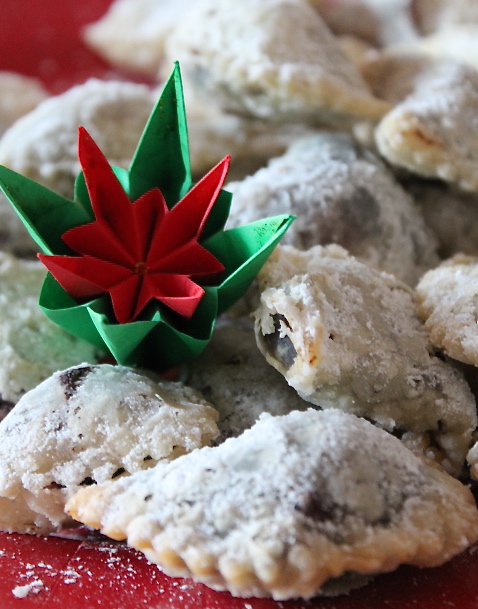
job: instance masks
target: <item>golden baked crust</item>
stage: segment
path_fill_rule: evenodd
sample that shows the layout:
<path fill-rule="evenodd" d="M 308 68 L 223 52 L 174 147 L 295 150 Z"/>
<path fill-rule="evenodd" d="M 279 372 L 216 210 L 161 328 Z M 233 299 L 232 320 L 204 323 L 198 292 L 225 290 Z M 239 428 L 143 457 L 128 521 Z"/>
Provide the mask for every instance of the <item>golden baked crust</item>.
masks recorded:
<path fill-rule="evenodd" d="M 416 457 L 397 439 L 362 419 L 335 410 L 321 411 L 308 410 L 281 417 L 262 416 L 253 428 L 215 448 L 205 448 L 130 477 L 82 490 L 68 502 L 67 509 L 74 517 L 116 539 L 125 539 L 170 575 L 191 577 L 216 589 L 226 589 L 238 596 L 271 596 L 277 599 L 315 596 L 327 581 L 348 572 L 371 574 L 392 570 L 403 562 L 424 567 L 440 564 L 478 539 L 478 513 L 469 489 L 440 470 Z"/>
<path fill-rule="evenodd" d="M 478 70 L 460 63 L 448 61 L 440 63 L 423 78 L 415 90 L 384 117 L 377 127 L 375 133 L 376 144 L 381 154 L 392 164 L 422 176 L 441 179 L 454 184 L 464 190 L 478 191 L 478 146 L 474 132 L 470 127 L 476 120 L 476 108 L 478 104 Z"/>

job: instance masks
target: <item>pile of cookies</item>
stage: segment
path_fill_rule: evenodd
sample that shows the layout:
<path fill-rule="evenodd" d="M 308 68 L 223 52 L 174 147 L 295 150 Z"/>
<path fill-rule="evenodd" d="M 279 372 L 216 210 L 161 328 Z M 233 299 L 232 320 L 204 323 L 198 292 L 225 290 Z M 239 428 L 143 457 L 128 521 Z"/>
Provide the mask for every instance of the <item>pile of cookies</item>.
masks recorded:
<path fill-rule="evenodd" d="M 178 59 L 183 73 L 193 172 L 199 176 L 229 152 L 233 158 L 227 189 L 234 193 L 229 228 L 282 212 L 297 217 L 246 296 L 218 321 L 211 343 L 197 359 L 184 365 L 173 382 L 155 373 L 105 363 L 104 354 L 45 319 L 36 302 L 45 269 L 31 258 L 37 248 L 5 198 L 0 199 L 0 344 L 4 364 L 0 371 L 0 401 L 5 417 L 0 423 L 0 529 L 45 535 L 81 522 L 138 549 L 170 575 L 188 577 L 239 596 L 271 596 L 276 599 L 343 593 L 401 564 L 437 566 L 478 541 L 478 510 L 471 490 L 478 479 L 478 325 L 478 147 L 473 136 L 478 120 L 478 36 L 478 8 L 474 0 L 193 0 L 172 3 L 165 0 L 116 0 L 104 17 L 84 30 L 84 41 L 119 69 L 126 68 L 157 82 L 157 89 L 124 81 L 88 81 L 52 98 L 36 83 L 16 75 L 0 75 L 0 162 L 70 198 L 79 169 L 75 139 L 79 123 L 85 126 L 114 165 L 127 167 L 165 76 Z M 26 105 L 9 111 L 8 91 L 24 86 Z"/>

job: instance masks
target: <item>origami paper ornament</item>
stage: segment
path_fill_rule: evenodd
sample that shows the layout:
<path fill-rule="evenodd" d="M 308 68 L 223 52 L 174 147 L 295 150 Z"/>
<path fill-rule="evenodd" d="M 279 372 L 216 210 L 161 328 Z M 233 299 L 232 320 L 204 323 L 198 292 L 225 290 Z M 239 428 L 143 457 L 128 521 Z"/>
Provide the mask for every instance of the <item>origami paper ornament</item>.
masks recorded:
<path fill-rule="evenodd" d="M 211 338 L 217 316 L 237 300 L 246 290 L 293 219 L 291 215 L 281 215 L 230 230 L 223 230 L 230 210 L 231 195 L 222 189 L 229 164 L 229 156 L 224 159 L 196 184 L 192 184 L 189 160 L 187 129 L 180 73 L 177 63 L 144 130 L 129 170 L 112 167 L 84 128 L 79 128 L 79 158 L 82 170 L 76 181 L 74 201 L 67 199 L 4 167 L 0 167 L 0 186 L 15 208 L 43 253 L 38 256 L 49 270 L 40 294 L 39 304 L 51 319 L 72 333 L 110 352 L 119 363 L 161 369 L 176 365 L 197 356 Z"/>

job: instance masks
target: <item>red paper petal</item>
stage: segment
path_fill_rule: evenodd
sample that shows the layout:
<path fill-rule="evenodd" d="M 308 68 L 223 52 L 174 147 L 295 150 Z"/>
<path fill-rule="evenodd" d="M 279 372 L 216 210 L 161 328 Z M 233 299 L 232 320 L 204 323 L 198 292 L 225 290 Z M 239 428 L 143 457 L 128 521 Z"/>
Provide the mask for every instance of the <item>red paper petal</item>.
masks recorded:
<path fill-rule="evenodd" d="M 168 253 L 193 239 L 197 239 L 201 233 L 222 186 L 230 163 L 230 157 L 227 156 L 197 183 L 170 211 L 165 217 L 155 234 L 151 247 L 149 258 L 152 264 Z"/>
<path fill-rule="evenodd" d="M 131 268 L 136 262 L 132 255 L 120 241 L 118 237 L 112 232 L 110 227 L 103 221 L 95 221 L 90 223 L 72 228 L 65 232 L 62 236 L 62 238 L 66 244 L 78 253 L 101 259 Z"/>
<path fill-rule="evenodd" d="M 182 316 L 189 317 L 193 314 L 204 293 L 204 289 L 185 276 L 149 273 L 144 278 L 138 298 L 137 305 L 134 315 L 135 318 L 151 299 L 155 298 Z"/>
<path fill-rule="evenodd" d="M 164 197 L 159 189 L 153 189 L 142 196 L 133 203 L 133 214 L 136 232 L 142 245 L 141 255 L 140 260 L 147 260 L 149 252 L 155 233 L 169 211 Z"/>
<path fill-rule="evenodd" d="M 104 155 L 89 134 L 83 127 L 79 127 L 78 155 L 82 167 L 92 206 L 96 219 L 105 221 L 136 260 L 141 259 L 142 251 L 142 243 L 138 241 L 138 236 L 132 228 L 134 224 L 133 213 L 131 202 Z"/>
<path fill-rule="evenodd" d="M 193 275 L 198 276 L 218 273 L 224 270 L 224 266 L 215 256 L 195 240 L 184 245 L 179 249 L 172 252 L 154 264 L 150 266 L 151 272 L 170 273 L 175 273 L 181 275 Z"/>
<path fill-rule="evenodd" d="M 128 278 L 109 289 L 115 316 L 119 323 L 127 323 L 134 320 L 144 307 L 138 308 L 138 299 L 143 281 L 139 275 L 135 274 L 131 274 Z"/>
<path fill-rule="evenodd" d="M 37 255 L 43 263 L 50 271 L 63 288 L 74 298 L 82 298 L 95 296 L 103 292 L 108 291 L 116 284 L 120 283 L 133 274 L 131 270 L 106 261 L 100 260 L 90 257 L 54 256 L 50 255 L 41 254 Z"/>

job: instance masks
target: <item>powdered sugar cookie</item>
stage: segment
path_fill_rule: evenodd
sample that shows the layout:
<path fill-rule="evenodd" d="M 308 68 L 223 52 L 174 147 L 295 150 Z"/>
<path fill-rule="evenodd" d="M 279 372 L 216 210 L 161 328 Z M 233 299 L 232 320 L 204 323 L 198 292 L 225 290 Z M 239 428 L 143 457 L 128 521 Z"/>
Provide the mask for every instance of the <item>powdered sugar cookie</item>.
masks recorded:
<path fill-rule="evenodd" d="M 435 269 L 428 272 L 424 275 L 417 286 L 417 292 L 419 304 L 419 312 L 423 318 L 433 344 L 446 352 L 449 356 L 462 362 L 478 366 L 478 257 L 467 256 L 458 254 Z"/>
<path fill-rule="evenodd" d="M 281 241 L 305 250 L 317 244 L 338 243 L 357 256 L 374 266 L 395 274 L 412 286 L 424 272 L 438 263 L 435 238 L 425 226 L 422 216 L 407 193 L 400 186 L 392 174 L 373 153 L 357 145 L 348 133 L 322 132 L 295 142 L 283 157 L 272 159 L 267 166 L 241 182 L 229 183 L 227 188 L 234 194 L 229 223 L 233 227 L 279 213 L 292 213 L 297 217 Z"/>
<path fill-rule="evenodd" d="M 179 60 L 185 80 L 190 88 L 206 99 L 215 100 L 227 111 L 277 121 L 343 124 L 361 118 L 378 119 L 389 109 L 389 105 L 371 95 L 357 69 L 342 52 L 338 43 L 318 14 L 303 0 L 246 0 L 239 3 L 232 0 L 196 0 L 193 6 L 178 24 L 165 45 L 169 61 Z"/>
<path fill-rule="evenodd" d="M 323 408 L 336 407 L 371 420 L 387 430 L 401 435 L 406 431 L 408 441 L 415 436 L 430 447 L 439 447 L 438 457 L 450 472 L 460 473 L 477 420 L 475 400 L 465 380 L 453 366 L 433 355 L 433 348 L 418 316 L 413 292 L 394 277 L 377 271 L 351 257 L 339 246 L 315 247 L 305 253 L 280 245 L 262 272 L 264 290 L 255 316 L 258 345 L 268 361 L 279 370 L 303 398 Z"/>
<path fill-rule="evenodd" d="M 38 247 L 33 240 L 25 226 L 12 206 L 4 194 L 0 191 L 0 250 L 12 254 L 22 257 L 33 257 L 38 251 Z"/>
<path fill-rule="evenodd" d="M 361 71 L 370 88 L 377 97 L 384 99 L 394 104 L 401 102 L 417 88 L 423 78 L 427 78 L 431 70 L 436 69 L 436 60 L 417 50 L 413 46 L 402 48 L 387 48 L 380 50 L 375 50 L 364 54 L 360 66 Z"/>
<path fill-rule="evenodd" d="M 365 41 L 352 35 L 342 35 L 337 37 L 337 41 L 340 47 L 350 61 L 361 71 L 362 62 L 366 61 L 368 53 L 375 50 L 374 47 L 369 44 Z"/>
<path fill-rule="evenodd" d="M 216 445 L 233 436 L 237 436 L 252 426 L 263 412 L 278 415 L 286 414 L 294 410 L 304 410 L 311 406 L 299 397 L 294 389 L 290 387 L 280 373 L 267 363 L 257 346 L 252 322 L 248 320 L 230 320 L 217 328 L 210 343 L 199 357 L 191 362 L 185 382 L 202 393 L 204 397 L 214 405 L 219 413 L 218 427 L 221 433 L 215 440 Z"/>
<path fill-rule="evenodd" d="M 85 360 L 95 364 L 97 359 L 104 354 L 90 344 L 73 336 L 48 319 L 38 305 L 38 295 L 45 277 L 45 267 L 38 261 L 19 260 L 0 251 L 0 358 L 2 362 L 0 369 L 0 403 L 12 407 L 26 391 L 30 390 L 57 370 Z"/>
<path fill-rule="evenodd" d="M 82 486 L 111 479 L 122 473 L 132 473 L 152 466 L 161 459 L 174 457 L 206 444 L 217 434 L 217 413 L 197 392 L 178 383 L 159 382 L 125 367 L 105 365 L 92 366 L 85 364 L 57 372 L 23 397 L 14 409 L 0 424 L 0 529 L 9 531 L 47 533 L 62 525 L 68 519 L 63 510 L 66 500 Z"/>
<path fill-rule="evenodd" d="M 164 57 L 164 47 L 165 41 L 176 23 L 189 8 L 193 4 L 193 0 L 176 0 L 172 2 L 165 0 L 117 0 L 111 4 L 107 13 L 98 21 L 86 27 L 83 31 L 83 36 L 86 43 L 115 66 L 141 72 L 153 78 L 157 75 Z"/>
<path fill-rule="evenodd" d="M 154 100 L 149 88 L 144 85 L 123 82 L 91 79 L 85 83 L 77 86 L 60 95 L 47 99 L 34 110 L 17 121 L 4 135 L 0 142 L 0 163 L 68 197 L 72 197 L 74 181 L 81 168 L 77 156 L 78 125 L 84 125 L 113 165 L 128 166 L 142 131 L 152 109 Z"/>
<path fill-rule="evenodd" d="M 421 33 L 425 34 L 429 34 L 438 30 L 445 29 L 456 24 L 478 24 L 478 6 L 475 0 L 412 0 L 412 8 L 414 20 Z"/>
<path fill-rule="evenodd" d="M 403 562 L 424 567 L 440 564 L 478 539 L 478 514 L 470 490 L 440 470 L 425 463 L 414 455 L 395 438 L 364 420 L 333 410 L 321 412 L 310 410 L 281 417 L 263 416 L 253 428 L 215 448 L 205 448 L 172 462 L 118 481 L 82 490 L 69 501 L 67 508 L 73 516 L 116 539 L 126 539 L 170 575 L 191 577 L 216 589 L 227 589 L 237 596 L 272 596 L 276 599 L 315 596 L 327 581 L 348 572 L 368 574 L 391 570 Z"/>
<path fill-rule="evenodd" d="M 4 71 L 0 71 L 0 135 L 19 118 L 32 110 L 42 101 L 49 96 L 43 87 L 39 80 L 15 73 Z"/>
<path fill-rule="evenodd" d="M 478 146 L 473 129 L 469 126 L 476 124 L 476 109 L 478 105 L 478 70 L 460 63 L 447 62 L 437 65 L 427 78 L 422 79 L 419 87 L 382 119 L 375 132 L 377 146 L 381 154 L 392 164 L 423 176 L 437 178 L 455 184 L 465 190 L 478 191 Z"/>
<path fill-rule="evenodd" d="M 477 40 L 478 32 L 478 19 L 473 23 L 466 23 L 452 26 L 450 25 L 428 36 L 418 39 L 413 46 L 420 52 L 433 58 L 452 58 L 472 66 L 478 70 L 478 44 Z"/>
<path fill-rule="evenodd" d="M 442 259 L 449 258 L 459 252 L 478 257 L 478 194 L 460 191 L 446 184 L 417 179 L 404 182 L 405 188 L 415 199 L 420 208 L 427 226 L 432 229 L 439 242 L 439 254 Z"/>
<path fill-rule="evenodd" d="M 351 34 L 367 41 L 379 47 L 408 42 L 417 38 L 418 34 L 410 8 L 411 0 L 308 0 L 319 12 L 333 32 L 339 35 Z"/>

